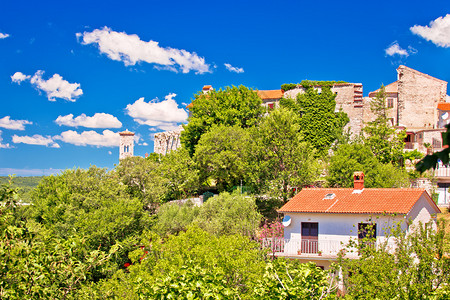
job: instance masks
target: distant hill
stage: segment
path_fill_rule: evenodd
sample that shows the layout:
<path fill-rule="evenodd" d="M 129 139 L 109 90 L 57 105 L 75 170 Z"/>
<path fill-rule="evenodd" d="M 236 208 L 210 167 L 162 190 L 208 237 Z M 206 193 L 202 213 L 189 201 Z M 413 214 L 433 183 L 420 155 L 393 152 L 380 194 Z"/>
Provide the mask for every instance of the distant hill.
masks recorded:
<path fill-rule="evenodd" d="M 20 197 L 22 200 L 26 201 L 30 199 L 29 194 L 31 190 L 35 188 L 44 177 L 45 176 L 40 176 L 20 177 L 19 176 L 13 178 L 13 186 L 18 188 Z M 0 176 L 0 186 L 4 184 L 8 184 L 9 182 L 9 177 L 7 176 Z"/>

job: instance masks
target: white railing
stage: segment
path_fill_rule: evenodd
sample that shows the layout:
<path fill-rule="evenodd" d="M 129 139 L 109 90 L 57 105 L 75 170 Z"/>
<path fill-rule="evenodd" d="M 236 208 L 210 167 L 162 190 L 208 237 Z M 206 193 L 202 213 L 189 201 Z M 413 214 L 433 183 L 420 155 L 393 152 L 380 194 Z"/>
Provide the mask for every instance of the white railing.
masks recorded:
<path fill-rule="evenodd" d="M 439 162 L 438 166 L 437 167 L 434 171 L 434 175 L 437 177 L 450 177 L 450 168 L 449 166 L 445 166 L 441 163 L 443 162 Z"/>
<path fill-rule="evenodd" d="M 316 240 L 271 238 L 266 238 L 262 240 L 262 247 L 270 249 L 274 253 L 281 253 L 289 255 L 302 255 L 307 256 L 312 255 L 337 256 L 340 251 L 346 250 L 348 255 L 352 254 L 357 255 L 357 249 L 349 249 L 346 245 L 349 240 Z M 388 248 L 391 252 L 395 247 L 395 242 L 389 239 Z M 381 242 L 377 242 L 376 246 L 381 245 Z"/>

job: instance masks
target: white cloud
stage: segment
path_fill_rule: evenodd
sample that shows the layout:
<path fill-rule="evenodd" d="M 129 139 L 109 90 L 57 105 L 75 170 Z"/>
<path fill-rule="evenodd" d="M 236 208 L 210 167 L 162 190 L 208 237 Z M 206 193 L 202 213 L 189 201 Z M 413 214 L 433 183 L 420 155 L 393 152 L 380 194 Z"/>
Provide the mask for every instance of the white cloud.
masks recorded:
<path fill-rule="evenodd" d="M 430 22 L 429 26 L 424 26 L 416 25 L 410 28 L 411 32 L 433 43 L 438 46 L 448 48 L 446 47 L 450 47 L 450 14 L 448 14 L 444 17 L 440 17 L 435 20 Z"/>
<path fill-rule="evenodd" d="M 47 136 L 45 137 L 41 135 L 36 134 L 32 136 L 20 136 L 14 135 L 13 134 L 12 139 L 14 143 L 21 143 L 33 145 L 38 145 L 55 148 L 60 148 L 59 144 L 55 143 L 51 137 Z"/>
<path fill-rule="evenodd" d="M 118 128 L 122 127 L 122 123 L 118 119 L 112 115 L 104 113 L 95 113 L 93 117 L 89 117 L 83 114 L 73 119 L 73 113 L 65 116 L 59 116 L 55 121 L 59 126 L 63 125 L 71 127 L 76 127 L 80 126 L 90 128 Z"/>
<path fill-rule="evenodd" d="M 13 148 L 9 143 L 5 144 L 1 143 L 3 142 L 3 139 L 1 135 L 2 135 L 2 131 L 0 129 L 0 150 L 1 148 L 6 149 Z"/>
<path fill-rule="evenodd" d="M 20 86 L 20 83 L 30 78 L 32 76 L 26 75 L 20 72 L 15 72 L 11 77 L 12 81 L 19 84 Z"/>
<path fill-rule="evenodd" d="M 46 93 L 48 100 L 52 101 L 56 101 L 55 98 L 59 98 L 67 100 L 73 102 L 75 102 L 77 98 L 83 94 L 82 90 L 79 83 L 70 83 L 62 78 L 62 76 L 58 74 L 54 74 L 52 77 L 47 80 L 42 78 L 44 71 L 39 70 L 31 77 L 30 75 L 26 75 L 20 72 L 16 72 L 15 74 L 11 76 L 12 81 L 19 84 L 25 80 L 29 80 L 31 84 L 35 86 L 37 89 Z"/>
<path fill-rule="evenodd" d="M 3 33 L 0 32 L 0 39 L 4 39 L 10 36 L 9 34 Z"/>
<path fill-rule="evenodd" d="M 110 151 L 107 152 L 109 153 L 107 154 L 112 155 L 112 152 Z"/>
<path fill-rule="evenodd" d="M 32 122 L 25 120 L 12 120 L 11 121 L 10 116 L 6 116 L 0 119 L 0 127 L 13 130 L 25 130 L 25 125 L 32 124 Z"/>
<path fill-rule="evenodd" d="M 120 139 L 119 134 L 109 130 L 104 130 L 101 134 L 94 131 L 84 131 L 79 134 L 76 131 L 70 130 L 63 132 L 58 136 L 55 136 L 54 139 L 79 146 L 85 146 L 90 145 L 100 147 L 114 147 L 119 146 Z"/>
<path fill-rule="evenodd" d="M 224 64 L 227 70 L 231 72 L 240 73 L 244 73 L 244 69 L 242 68 L 234 67 L 230 64 L 226 63 Z"/>
<path fill-rule="evenodd" d="M 127 105 L 126 110 L 128 115 L 132 117 L 137 122 L 142 125 L 146 125 L 164 130 L 173 130 L 178 128 L 177 122 L 178 123 L 187 121 L 188 115 L 184 109 L 178 107 L 177 102 L 173 99 L 177 94 L 172 93 L 164 97 L 165 101 L 157 102 L 154 100 L 146 103 L 143 98 L 138 99 L 135 103 Z"/>
<path fill-rule="evenodd" d="M 179 68 L 183 73 L 187 73 L 192 70 L 201 74 L 206 72 L 210 72 L 210 66 L 205 63 L 205 59 L 198 56 L 194 51 L 192 53 L 182 49 L 166 48 L 160 47 L 158 42 L 151 40 L 147 42 L 140 39 L 138 35 L 134 34 L 128 34 L 124 32 L 116 32 L 107 27 L 100 29 L 96 29 L 91 32 L 77 33 L 76 35 L 79 40 L 81 37 L 81 43 L 85 45 L 90 44 L 97 44 L 100 52 L 105 54 L 111 59 L 117 61 L 121 61 L 127 66 L 134 65 L 140 62 L 146 62 L 152 64 L 156 64 L 155 68 L 166 69 L 177 72 Z"/>
<path fill-rule="evenodd" d="M 400 47 L 397 41 L 396 41 L 393 43 L 387 48 L 385 50 L 386 55 L 391 56 L 397 55 L 401 56 L 405 56 L 405 57 L 409 56 L 409 54 L 407 50 Z"/>
<path fill-rule="evenodd" d="M 148 143 L 144 142 L 141 144 L 144 146 L 148 146 Z"/>

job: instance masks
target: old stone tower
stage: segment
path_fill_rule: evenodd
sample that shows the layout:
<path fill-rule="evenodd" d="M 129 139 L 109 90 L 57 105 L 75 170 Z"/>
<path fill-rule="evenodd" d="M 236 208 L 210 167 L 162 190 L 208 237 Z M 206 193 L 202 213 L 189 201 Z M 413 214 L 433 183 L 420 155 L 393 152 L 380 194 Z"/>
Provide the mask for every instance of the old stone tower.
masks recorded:
<path fill-rule="evenodd" d="M 120 137 L 120 152 L 119 159 L 123 159 L 128 157 L 132 157 L 134 152 L 134 133 L 127 130 L 124 131 L 119 133 Z"/>

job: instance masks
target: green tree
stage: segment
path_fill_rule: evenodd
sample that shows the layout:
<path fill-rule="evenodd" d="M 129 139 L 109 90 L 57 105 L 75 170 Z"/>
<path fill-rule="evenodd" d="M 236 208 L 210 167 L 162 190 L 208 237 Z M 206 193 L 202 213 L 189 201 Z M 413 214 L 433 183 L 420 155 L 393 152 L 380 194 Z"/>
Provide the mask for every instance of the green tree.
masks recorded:
<path fill-rule="evenodd" d="M 264 112 L 261 101 L 256 92 L 246 87 L 242 86 L 237 87 L 233 86 L 218 90 L 212 90 L 206 94 L 200 93 L 196 94 L 193 103 L 193 107 L 190 109 L 191 113 L 188 124 L 184 126 L 184 130 L 181 135 L 181 140 L 182 144 L 189 152 L 191 156 L 194 154 L 196 146 L 202 135 L 210 130 L 213 125 L 238 126 L 245 128 L 251 127 L 257 124 L 258 120 Z"/>
<path fill-rule="evenodd" d="M 203 204 L 196 219 L 194 221 L 195 224 L 211 234 L 220 235 L 226 235 L 239 234 L 249 236 L 254 236 L 261 220 L 261 216 L 257 210 L 254 198 L 237 192 L 231 194 L 224 192 L 217 196 L 209 198 L 207 202 Z"/>
<path fill-rule="evenodd" d="M 17 191 L 9 186 L 2 186 L 0 197 L 0 299 L 58 299 L 71 298 L 76 291 L 81 288 L 84 283 L 95 279 L 94 274 L 99 273 L 109 273 L 115 270 L 110 263 L 110 258 L 118 249 L 118 245 L 111 246 L 109 253 L 98 250 L 89 250 L 86 246 L 86 242 L 84 238 L 72 237 L 63 239 L 55 235 L 52 231 L 33 221 L 27 221 L 15 216 L 16 210 Z"/>
<path fill-rule="evenodd" d="M 64 238 L 79 236 L 85 239 L 89 249 L 99 249 L 107 251 L 118 241 L 123 241 L 139 235 L 148 225 L 147 216 L 144 212 L 142 203 L 139 199 L 131 197 L 126 190 L 126 186 L 122 185 L 114 173 L 93 166 L 86 170 L 78 169 L 64 171 L 61 175 L 45 177 L 35 189 L 32 196 L 32 204 L 29 208 L 29 214 L 33 219 L 42 224 L 59 237 Z"/>
<path fill-rule="evenodd" d="M 168 179 L 162 176 L 160 168 L 160 163 L 152 159 L 135 156 L 127 158 L 121 160 L 115 171 L 118 176 L 120 181 L 126 186 L 127 191 L 132 197 L 136 197 L 142 201 L 147 208 L 154 209 L 158 204 L 162 203 L 166 198 L 167 190 L 166 186 L 170 184 Z"/>
<path fill-rule="evenodd" d="M 304 135 L 304 140 L 309 142 L 314 148 L 318 150 L 317 155 L 325 155 L 331 146 L 343 133 L 343 128 L 349 121 L 347 114 L 340 112 L 336 112 L 336 103 L 335 99 L 336 95 L 331 91 L 330 86 L 323 86 L 320 93 L 312 86 L 306 85 L 306 92 L 298 94 L 296 99 L 284 98 L 280 101 L 280 106 L 288 108 L 292 110 L 299 116 L 298 121 L 300 128 L 300 132 Z"/>
<path fill-rule="evenodd" d="M 152 227 L 152 231 L 156 232 L 161 236 L 166 236 L 172 234 L 177 234 L 182 231 L 186 229 L 194 220 L 198 216 L 200 208 L 194 205 L 190 201 L 185 204 L 180 205 L 176 203 L 167 203 L 160 206 L 157 212 L 155 224 Z"/>
<path fill-rule="evenodd" d="M 375 98 L 370 103 L 371 112 L 375 115 L 375 120 L 368 123 L 363 129 L 365 136 L 364 142 L 369 146 L 379 161 L 383 163 L 392 163 L 397 164 L 402 157 L 404 146 L 404 139 L 406 136 L 405 131 L 399 132 L 390 124 L 389 115 L 390 109 L 387 107 L 385 90 L 384 86 L 381 86 Z"/>
<path fill-rule="evenodd" d="M 365 187 L 372 188 L 382 188 L 405 187 L 409 187 L 410 183 L 408 173 L 404 170 L 389 163 L 385 164 L 380 163 L 366 144 L 355 143 L 345 144 L 340 145 L 331 158 L 328 167 L 328 172 L 327 181 L 329 186 L 334 187 L 339 187 L 348 188 L 353 187 L 353 173 L 357 171 L 363 171 L 365 175 Z"/>
<path fill-rule="evenodd" d="M 172 235 L 163 244 L 158 237 L 150 235 L 143 238 L 142 247 L 130 255 L 133 263 L 126 272 L 119 271 L 110 279 L 94 287 L 90 295 L 93 299 L 92 294 L 101 295 L 105 297 L 135 299 L 143 298 L 150 299 L 232 299 L 243 298 L 251 292 L 254 283 L 260 275 L 264 272 L 265 256 L 258 243 L 251 241 L 246 237 L 235 235 L 214 236 L 194 226 L 176 236 Z"/>
<path fill-rule="evenodd" d="M 248 161 L 250 169 L 248 182 L 251 182 L 257 192 L 265 193 L 284 202 L 294 194 L 296 188 L 301 188 L 314 182 L 319 173 L 319 164 L 315 156 L 315 152 L 308 142 L 304 141 L 304 136 L 300 132 L 300 126 L 298 120 L 298 116 L 293 112 L 285 108 L 281 108 L 273 111 L 267 116 L 261 120 L 260 125 L 252 129 L 252 142 L 249 148 L 249 157 Z"/>
<path fill-rule="evenodd" d="M 230 190 L 234 186 L 239 185 L 241 179 L 245 179 L 248 169 L 247 156 L 247 152 L 249 145 L 250 136 L 249 131 L 238 126 L 231 126 L 219 125 L 211 128 L 209 132 L 205 133 L 201 138 L 196 148 L 194 158 L 200 170 L 201 182 L 208 182 L 208 179 L 214 180 L 219 191 Z"/>
<path fill-rule="evenodd" d="M 282 258 L 277 259 L 267 263 L 265 272 L 262 278 L 258 280 L 256 286 L 253 291 L 253 299 L 271 300 L 272 299 L 335 299 L 336 283 L 328 278 L 327 272 L 318 268 L 315 264 L 310 262 L 306 264 L 296 260 L 290 260 Z"/>
<path fill-rule="evenodd" d="M 340 256 L 337 265 L 342 271 L 345 285 L 350 299 L 448 299 L 450 292 L 449 286 L 450 282 L 450 259 L 447 254 L 449 250 L 449 244 L 445 239 L 444 224 L 440 223 L 437 230 L 433 224 L 421 224 L 417 227 L 409 226 L 409 232 L 405 232 L 400 224 L 387 231 L 387 241 L 377 243 L 376 247 L 370 246 L 373 241 L 368 240 L 366 244 L 354 240 L 349 243 L 349 251 L 356 248 L 359 254 L 359 259 L 351 259 Z"/>
<path fill-rule="evenodd" d="M 168 200 L 179 199 L 191 195 L 197 191 L 199 187 L 199 171 L 196 166 L 194 160 L 189 155 L 188 150 L 181 148 L 170 152 L 161 158 L 161 162 L 159 169 L 162 179 L 160 179 L 160 183 L 162 182 L 165 186 L 166 194 L 165 199 Z M 148 187 L 151 189 L 155 184 L 153 181 L 153 185 Z"/>

